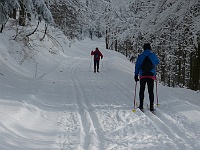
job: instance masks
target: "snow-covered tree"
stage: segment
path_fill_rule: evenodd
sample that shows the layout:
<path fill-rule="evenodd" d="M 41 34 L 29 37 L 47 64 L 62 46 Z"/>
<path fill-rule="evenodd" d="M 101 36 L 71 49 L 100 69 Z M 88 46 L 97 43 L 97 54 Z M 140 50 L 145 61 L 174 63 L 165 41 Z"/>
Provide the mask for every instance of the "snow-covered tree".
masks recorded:
<path fill-rule="evenodd" d="M 53 23 L 53 19 L 51 15 L 51 13 L 47 7 L 44 0 L 1 0 L 0 3 L 0 15 L 1 13 L 0 24 L 2 25 L 2 29 L 4 24 L 5 24 L 9 17 L 16 19 L 19 23 L 19 25 L 25 26 L 26 24 L 26 19 L 31 20 L 36 17 L 38 17 L 39 20 L 43 20 L 42 19 L 48 24 Z"/>
<path fill-rule="evenodd" d="M 199 88 L 199 82 L 200 76 L 197 70 L 199 69 L 197 62 L 199 62 L 198 52 L 199 48 L 199 39 L 198 41 L 200 26 L 200 4 L 199 0 L 127 0 L 125 1 L 117 0 L 54 0 L 54 5 L 51 10 L 58 26 L 65 32 L 68 37 L 78 38 L 80 39 L 83 37 L 88 36 L 92 38 L 95 35 L 100 37 L 104 35 L 105 36 L 106 48 L 118 51 L 128 56 L 132 52 L 135 58 L 142 50 L 142 45 L 146 42 L 151 42 L 154 52 L 159 56 L 161 63 L 158 68 L 159 72 L 159 77 L 163 84 L 170 86 L 192 87 Z M 190 71 L 192 69 L 195 74 Z M 198 79 L 195 78 L 197 75 Z"/>
<path fill-rule="evenodd" d="M 193 89 L 200 89 L 199 80 L 200 82 L 199 63 L 200 23 L 200 4 L 199 0 L 124 0 L 126 1 L 118 0 L 47 0 L 0 0 L 0 13 L 4 14 L 0 16 L 0 24 L 4 24 L 9 16 L 14 18 L 19 19 L 21 26 L 28 20 L 32 20 L 35 16 L 39 19 L 44 19 L 47 24 L 53 22 L 52 15 L 58 28 L 61 28 L 67 37 L 72 38 L 82 39 L 85 37 L 90 37 L 91 39 L 95 36 L 100 37 L 105 36 L 105 48 L 121 52 L 127 56 L 131 53 L 136 58 L 138 54 L 142 52 L 142 45 L 146 42 L 151 42 L 153 50 L 161 60 L 161 63 L 158 67 L 158 77 L 164 85 L 173 86 L 189 87 Z"/>

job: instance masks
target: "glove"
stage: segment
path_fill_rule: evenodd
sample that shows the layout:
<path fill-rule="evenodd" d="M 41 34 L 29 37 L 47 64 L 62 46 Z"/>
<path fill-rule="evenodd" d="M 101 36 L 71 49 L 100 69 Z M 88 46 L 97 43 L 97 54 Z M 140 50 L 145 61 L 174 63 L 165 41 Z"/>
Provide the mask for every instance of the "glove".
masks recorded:
<path fill-rule="evenodd" d="M 135 75 L 134 80 L 135 78 L 135 82 L 139 81 L 138 75 Z"/>

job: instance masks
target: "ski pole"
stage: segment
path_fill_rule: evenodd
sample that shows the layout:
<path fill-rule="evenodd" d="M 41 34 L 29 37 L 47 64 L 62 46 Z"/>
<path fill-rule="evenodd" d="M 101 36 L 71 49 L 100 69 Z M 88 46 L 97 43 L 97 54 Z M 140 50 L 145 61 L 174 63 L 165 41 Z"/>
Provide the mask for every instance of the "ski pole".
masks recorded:
<path fill-rule="evenodd" d="M 158 99 L 158 82 L 156 78 L 156 92 L 157 102 L 157 106 L 159 106 Z"/>
<path fill-rule="evenodd" d="M 134 101 L 134 109 L 131 111 L 135 112 L 136 110 L 136 91 L 137 87 L 137 83 L 136 81 L 135 88 Z"/>
<path fill-rule="evenodd" d="M 89 71 L 92 71 L 91 66 L 92 60 L 92 56 L 91 54 L 90 66 Z"/>

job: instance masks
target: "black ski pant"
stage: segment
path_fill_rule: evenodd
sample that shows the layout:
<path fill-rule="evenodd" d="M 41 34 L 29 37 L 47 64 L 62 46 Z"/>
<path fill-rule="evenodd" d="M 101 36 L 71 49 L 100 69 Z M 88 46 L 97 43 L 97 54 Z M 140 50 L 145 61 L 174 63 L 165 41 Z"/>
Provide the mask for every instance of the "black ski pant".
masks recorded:
<path fill-rule="evenodd" d="M 154 108 L 153 104 L 154 106 L 154 80 L 150 78 L 144 78 L 140 79 L 140 90 L 139 94 L 140 102 L 140 106 L 138 107 L 143 108 L 144 94 L 146 84 L 147 82 L 149 96 L 150 104 L 150 110 L 153 110 Z"/>
<path fill-rule="evenodd" d="M 99 71 L 99 61 L 101 60 L 94 60 L 94 72 L 98 71 L 97 72 Z"/>

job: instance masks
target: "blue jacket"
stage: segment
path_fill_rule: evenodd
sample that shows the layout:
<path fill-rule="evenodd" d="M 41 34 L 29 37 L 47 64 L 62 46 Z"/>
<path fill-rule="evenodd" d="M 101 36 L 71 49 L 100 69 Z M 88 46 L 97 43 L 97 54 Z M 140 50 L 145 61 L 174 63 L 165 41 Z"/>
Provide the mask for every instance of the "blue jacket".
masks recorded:
<path fill-rule="evenodd" d="M 143 53 L 138 56 L 135 67 L 135 75 L 138 75 L 138 73 L 141 77 L 142 75 L 141 65 L 145 57 L 149 55 L 150 60 L 152 61 L 153 65 L 155 65 L 155 66 L 151 71 L 154 75 L 155 77 L 156 75 L 156 65 L 160 64 L 159 63 L 159 61 L 156 55 L 149 50 L 144 50 Z"/>

